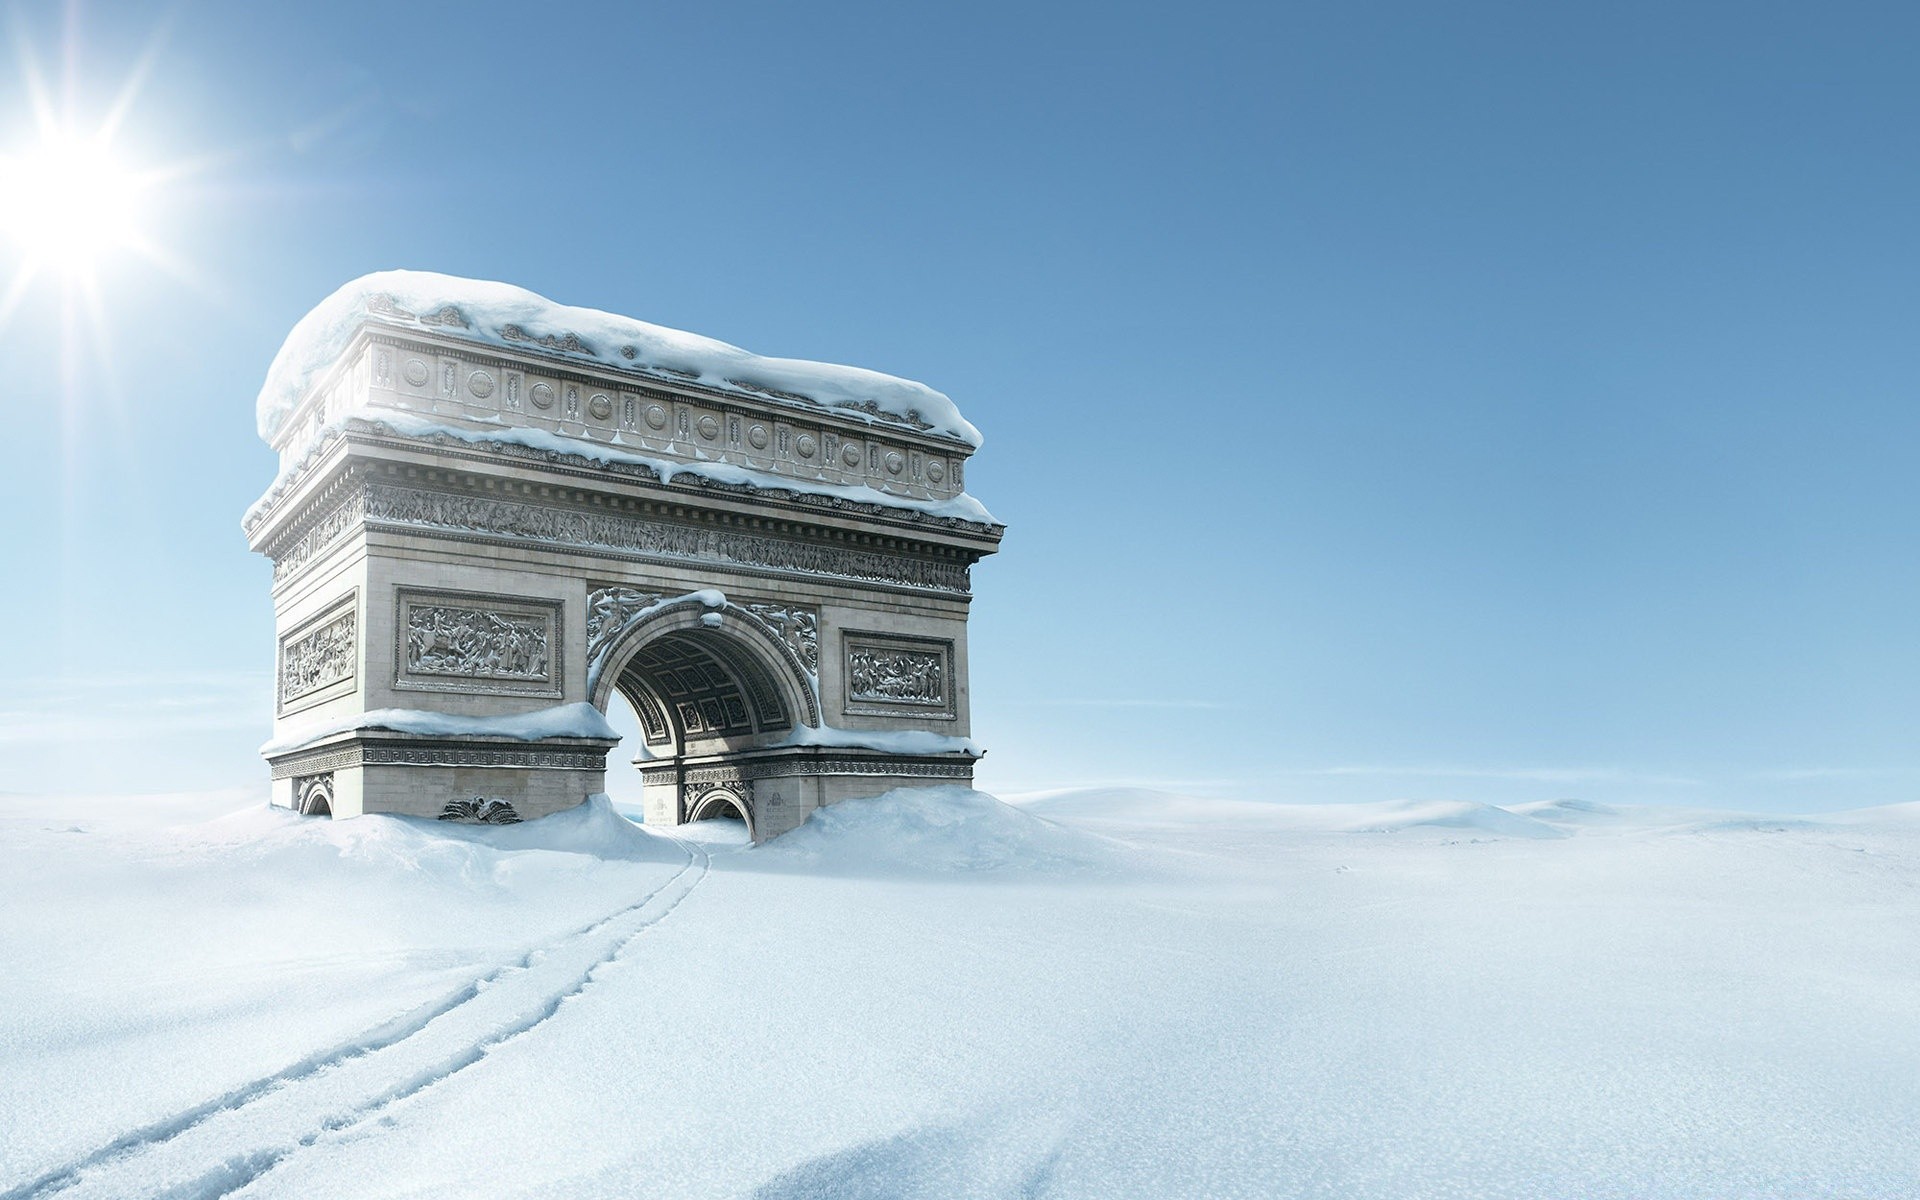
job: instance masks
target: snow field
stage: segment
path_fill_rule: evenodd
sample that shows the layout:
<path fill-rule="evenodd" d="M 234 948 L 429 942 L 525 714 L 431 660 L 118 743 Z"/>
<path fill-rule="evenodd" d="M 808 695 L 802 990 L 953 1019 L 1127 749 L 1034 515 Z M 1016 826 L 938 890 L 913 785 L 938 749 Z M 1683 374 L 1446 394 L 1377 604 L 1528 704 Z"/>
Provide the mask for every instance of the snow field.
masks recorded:
<path fill-rule="evenodd" d="M 1036 795 L 1017 807 L 951 788 L 837 805 L 794 834 L 756 849 L 721 836 L 671 840 L 621 825 L 607 805 L 504 829 L 458 830 L 390 817 L 326 824 L 217 798 L 141 823 L 131 803 L 0 800 L 0 843 L 32 876 L 7 875 L 0 1085 L 0 1194 L 321 1196 L 724 1196 L 1907 1197 L 1919 1194 L 1920 806 L 1793 821 L 1548 803 L 1517 811 L 1469 805 L 1282 806 L 1125 792 Z M 288 1072 L 297 1075 L 163 1136 L 100 1154 L 115 1139 Z M 392 1043 L 299 1073 L 299 1064 L 384 1023 Z M 164 952 L 127 934 L 160 899 L 179 921 Z M 328 965 L 254 974 L 235 968 L 270 947 Z M 205 923 L 239 931 L 235 941 L 182 934 Z M 504 974 L 459 1000 L 482 969 Z"/>

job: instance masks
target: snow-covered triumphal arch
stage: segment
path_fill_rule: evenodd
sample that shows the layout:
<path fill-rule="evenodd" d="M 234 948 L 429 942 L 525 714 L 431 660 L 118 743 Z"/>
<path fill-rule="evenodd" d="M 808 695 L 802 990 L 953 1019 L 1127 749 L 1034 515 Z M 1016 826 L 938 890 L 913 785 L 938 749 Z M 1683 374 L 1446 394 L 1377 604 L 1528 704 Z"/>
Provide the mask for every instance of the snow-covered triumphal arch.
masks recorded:
<path fill-rule="evenodd" d="M 646 820 L 670 825 L 715 814 L 744 817 L 757 841 L 789 830 L 819 806 L 896 787 L 970 781 L 966 630 L 970 565 L 995 551 L 1004 529 L 964 490 L 964 465 L 980 438 L 944 395 L 916 383 L 856 368 L 759 357 L 720 342 L 592 310 L 564 307 L 514 287 L 421 273 L 389 271 L 351 282 L 300 321 L 274 363 L 258 403 L 260 434 L 280 453 L 281 474 L 243 522 L 251 547 L 273 559 L 278 644 L 275 737 L 266 746 L 276 804 L 339 817 L 379 811 L 502 823 L 551 813 L 603 790 L 607 753 L 619 739 L 602 715 L 617 691 L 639 716 Z"/>

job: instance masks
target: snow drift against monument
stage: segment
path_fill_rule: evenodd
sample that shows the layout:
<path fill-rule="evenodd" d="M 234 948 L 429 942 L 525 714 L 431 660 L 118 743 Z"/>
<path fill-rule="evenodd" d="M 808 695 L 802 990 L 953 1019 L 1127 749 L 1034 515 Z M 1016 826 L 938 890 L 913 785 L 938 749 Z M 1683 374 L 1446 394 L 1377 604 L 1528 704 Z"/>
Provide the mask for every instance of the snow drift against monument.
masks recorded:
<path fill-rule="evenodd" d="M 862 368 L 802 360 L 764 357 L 714 339 L 597 310 L 562 305 L 510 284 L 398 269 L 361 276 L 336 291 L 297 323 L 274 360 L 256 405 L 260 437 L 270 441 L 316 377 L 335 361 L 362 322 L 385 319 L 411 322 L 424 316 L 439 334 L 500 348 L 524 348 L 529 343 L 544 344 L 564 355 L 603 366 L 661 374 L 722 391 L 804 401 L 841 417 L 857 417 L 869 406 L 896 417 L 926 423 L 934 431 L 978 448 L 982 436 L 946 395 L 917 382 Z"/>

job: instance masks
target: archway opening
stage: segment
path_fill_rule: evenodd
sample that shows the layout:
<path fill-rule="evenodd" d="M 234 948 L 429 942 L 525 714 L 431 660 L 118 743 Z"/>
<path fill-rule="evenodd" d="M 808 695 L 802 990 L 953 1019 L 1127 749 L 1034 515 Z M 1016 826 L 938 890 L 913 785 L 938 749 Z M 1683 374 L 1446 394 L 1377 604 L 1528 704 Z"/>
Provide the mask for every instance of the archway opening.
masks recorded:
<path fill-rule="evenodd" d="M 641 807 L 648 824 L 675 825 L 704 820 L 728 821 L 757 837 L 761 815 L 750 770 L 765 774 L 769 755 L 783 755 L 795 727 L 818 721 L 818 702 L 810 678 L 782 637 L 745 609 L 714 603 L 702 596 L 652 612 L 621 634 L 608 651 L 593 699 L 610 713 L 635 719 L 626 729 L 628 753 L 639 777 Z M 609 777 L 608 793 L 627 792 L 626 781 L 614 785 Z M 723 793 L 726 802 L 708 806 L 708 798 Z"/>
<path fill-rule="evenodd" d="M 716 796 L 704 801 L 696 807 L 690 816 L 690 821 L 729 821 L 745 824 L 746 818 L 737 802 L 730 797 Z"/>
<path fill-rule="evenodd" d="M 735 637 L 714 628 L 697 626 L 672 630 L 646 641 L 625 661 L 615 679 L 615 688 L 631 705 L 639 722 L 646 756 L 654 759 L 691 754 L 710 754 L 780 741 L 792 728 L 795 720 L 779 682 L 761 658 Z"/>

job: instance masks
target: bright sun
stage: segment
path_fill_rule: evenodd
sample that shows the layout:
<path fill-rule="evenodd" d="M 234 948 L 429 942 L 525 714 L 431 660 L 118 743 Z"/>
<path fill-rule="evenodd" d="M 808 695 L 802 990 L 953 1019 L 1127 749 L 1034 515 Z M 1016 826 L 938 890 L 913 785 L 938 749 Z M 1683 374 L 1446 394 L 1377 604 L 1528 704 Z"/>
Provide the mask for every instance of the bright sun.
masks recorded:
<path fill-rule="evenodd" d="M 0 156 L 0 234 L 17 245 L 29 263 L 71 276 L 89 274 L 106 255 L 140 244 L 139 216 L 146 180 L 114 158 L 105 138 L 52 131 L 24 153 Z"/>

